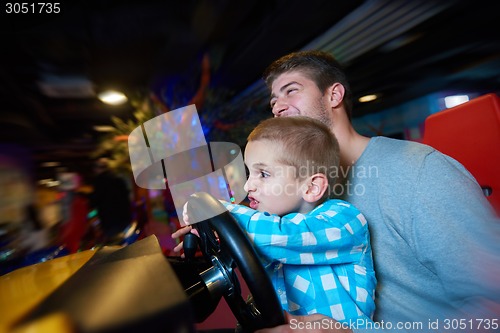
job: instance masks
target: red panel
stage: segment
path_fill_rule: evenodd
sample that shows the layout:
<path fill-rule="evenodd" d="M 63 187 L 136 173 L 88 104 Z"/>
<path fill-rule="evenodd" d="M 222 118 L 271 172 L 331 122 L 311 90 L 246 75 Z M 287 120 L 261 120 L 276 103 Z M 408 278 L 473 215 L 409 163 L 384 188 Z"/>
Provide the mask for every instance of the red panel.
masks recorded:
<path fill-rule="evenodd" d="M 487 94 L 455 107 L 439 112 L 428 117 L 425 122 L 425 129 L 423 142 L 454 158 L 463 164 L 474 176 L 482 187 L 488 186 L 493 190 L 491 195 L 487 197 L 500 215 L 500 98 L 494 94 Z"/>

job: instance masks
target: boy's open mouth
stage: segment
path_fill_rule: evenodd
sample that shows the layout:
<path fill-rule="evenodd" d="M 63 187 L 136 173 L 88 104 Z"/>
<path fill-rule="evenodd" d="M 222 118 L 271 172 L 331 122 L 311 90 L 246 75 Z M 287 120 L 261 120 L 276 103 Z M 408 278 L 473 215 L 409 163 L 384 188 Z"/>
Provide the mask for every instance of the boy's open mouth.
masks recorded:
<path fill-rule="evenodd" d="M 259 201 L 256 200 L 252 197 L 248 197 L 248 198 L 250 202 L 250 208 L 254 209 L 258 209 L 257 208 L 259 204 Z"/>

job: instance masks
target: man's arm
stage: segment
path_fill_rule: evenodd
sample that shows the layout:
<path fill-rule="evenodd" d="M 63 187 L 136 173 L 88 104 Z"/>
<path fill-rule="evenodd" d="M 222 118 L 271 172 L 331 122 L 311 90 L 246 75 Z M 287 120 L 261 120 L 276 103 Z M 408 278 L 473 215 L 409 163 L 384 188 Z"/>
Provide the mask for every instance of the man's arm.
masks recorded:
<path fill-rule="evenodd" d="M 442 315 L 465 319 L 469 317 L 484 319 L 484 315 L 500 317 L 500 219 L 494 216 L 493 210 L 487 201 L 478 185 L 471 175 L 462 169 L 460 165 L 438 153 L 433 153 L 428 156 L 421 170 L 419 182 L 420 188 L 415 189 L 415 197 L 412 209 L 414 217 L 413 221 L 414 247 L 417 257 L 428 269 L 439 277 L 447 295 L 448 300 L 452 302 L 453 306 L 461 309 L 459 313 Z"/>

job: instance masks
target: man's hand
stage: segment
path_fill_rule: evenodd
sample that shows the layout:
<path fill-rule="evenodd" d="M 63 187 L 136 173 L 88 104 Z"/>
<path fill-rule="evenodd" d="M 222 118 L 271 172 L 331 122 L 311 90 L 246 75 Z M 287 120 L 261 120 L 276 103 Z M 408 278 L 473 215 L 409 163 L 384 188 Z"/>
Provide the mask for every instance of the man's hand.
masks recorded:
<path fill-rule="evenodd" d="M 183 207 L 183 221 L 186 226 L 172 233 L 171 238 L 176 239 L 185 235 L 190 232 L 191 232 L 196 235 L 199 236 L 197 230 L 192 228 L 192 227 L 189 223 L 189 219 L 187 211 L 187 202 Z M 181 242 L 176 246 L 174 247 L 173 251 L 178 253 L 179 252 L 183 249 L 183 242 Z M 184 257 L 183 253 L 180 257 Z"/>
<path fill-rule="evenodd" d="M 197 234 L 197 231 L 192 229 L 192 226 L 188 225 L 172 233 L 171 237 L 174 239 L 176 239 L 183 236 L 192 231 L 193 233 Z M 183 243 L 182 241 L 172 249 L 174 250 L 172 251 L 179 253 L 183 248 Z M 182 253 L 181 257 L 185 256 Z"/>
<path fill-rule="evenodd" d="M 324 320 L 328 320 L 329 323 L 335 320 L 322 314 L 314 314 L 310 315 L 298 316 L 291 315 L 285 311 L 285 316 L 288 324 L 281 325 L 273 328 L 268 328 L 256 331 L 255 333 L 328 333 L 354 333 L 349 329 L 336 329 L 330 325 L 326 325 L 329 327 L 324 327 L 320 323 Z M 312 322 L 318 322 L 317 326 Z"/>
<path fill-rule="evenodd" d="M 183 212 L 182 217 L 183 215 L 183 221 L 186 226 L 189 225 L 190 225 L 189 220 L 188 212 L 187 209 L 188 203 L 186 202 L 183 207 Z"/>

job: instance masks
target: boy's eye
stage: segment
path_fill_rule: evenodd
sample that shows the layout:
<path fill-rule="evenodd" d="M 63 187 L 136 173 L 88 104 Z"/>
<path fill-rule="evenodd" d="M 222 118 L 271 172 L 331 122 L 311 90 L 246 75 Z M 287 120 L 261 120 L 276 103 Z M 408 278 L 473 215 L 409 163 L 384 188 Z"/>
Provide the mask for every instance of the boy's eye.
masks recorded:
<path fill-rule="evenodd" d="M 260 175 L 262 178 L 266 178 L 270 176 L 270 174 L 264 171 L 262 171 L 261 170 Z"/>

